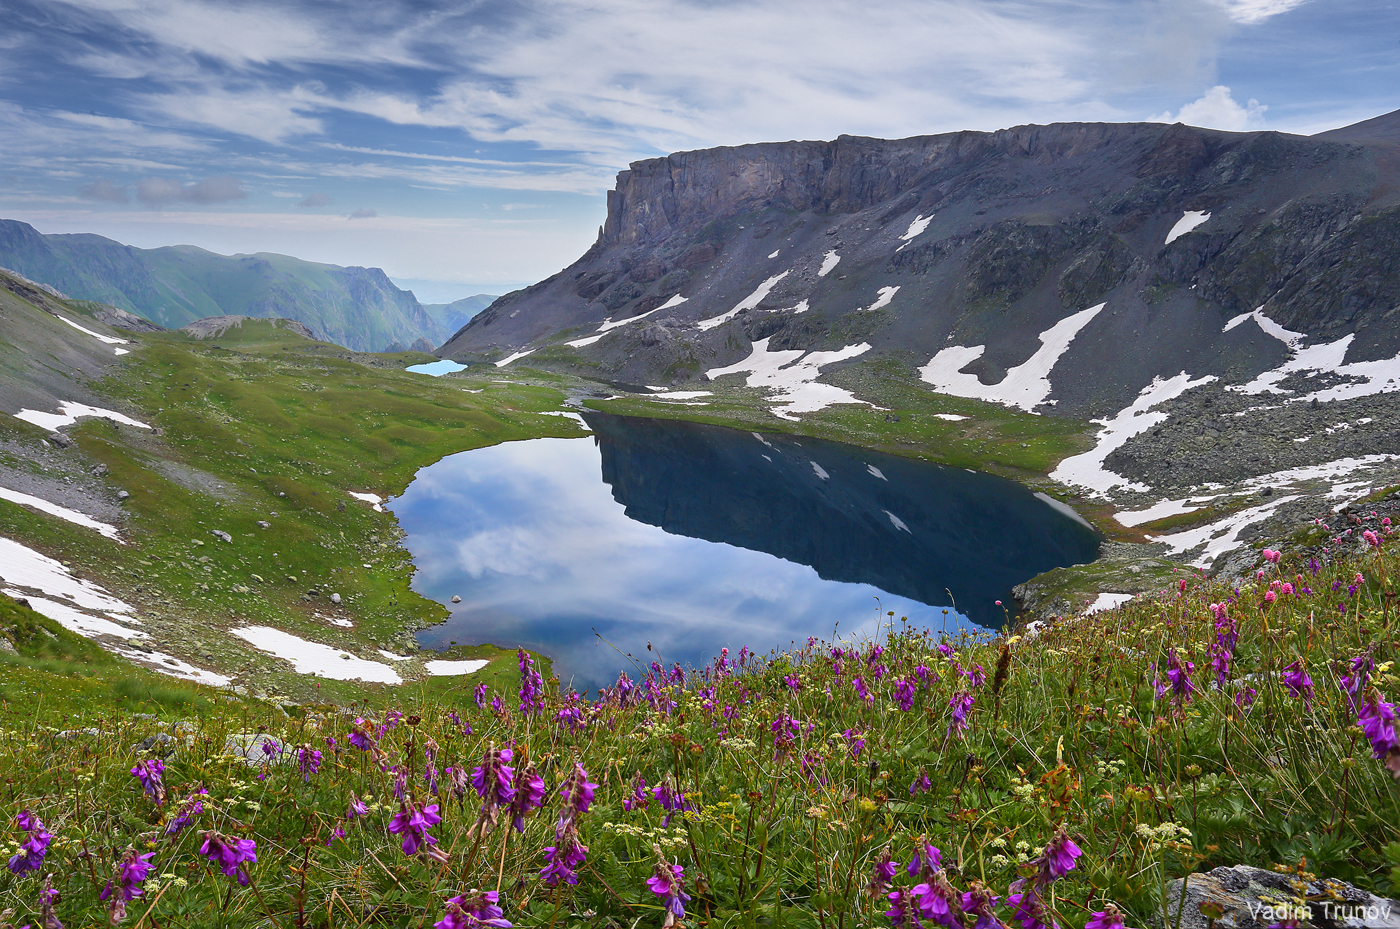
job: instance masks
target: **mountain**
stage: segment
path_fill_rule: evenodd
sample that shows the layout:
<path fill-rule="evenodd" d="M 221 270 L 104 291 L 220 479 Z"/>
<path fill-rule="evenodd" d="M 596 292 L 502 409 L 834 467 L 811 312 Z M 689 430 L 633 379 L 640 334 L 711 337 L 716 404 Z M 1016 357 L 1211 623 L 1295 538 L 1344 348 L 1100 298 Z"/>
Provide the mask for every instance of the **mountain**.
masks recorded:
<path fill-rule="evenodd" d="M 424 304 L 423 309 L 448 333 L 456 332 L 468 323 L 472 318 L 491 304 L 494 300 L 498 299 L 498 295 L 479 294 L 466 297 L 447 304 Z"/>
<path fill-rule="evenodd" d="M 310 327 L 320 338 L 362 351 L 379 351 L 395 342 L 407 344 L 423 338 L 436 346 L 453 330 L 438 323 L 418 302 L 412 293 L 395 287 L 381 269 L 322 264 L 271 253 L 225 256 L 187 245 L 140 250 L 94 234 L 45 235 L 19 221 L 0 220 L 0 264 L 77 298 L 106 303 L 173 329 L 201 318 L 224 315 L 294 319 Z"/>
<path fill-rule="evenodd" d="M 577 262 L 549 279 L 496 300 L 437 351 L 458 361 L 531 352 L 530 365 L 597 372 L 627 384 L 678 382 L 738 364 L 781 366 L 782 351 L 840 349 L 855 353 L 846 366 L 891 360 L 934 390 L 1077 419 L 1115 415 L 1155 382 L 1182 374 L 1241 386 L 1284 364 L 1306 343 L 1339 344 L 1347 365 L 1376 362 L 1400 354 L 1400 328 L 1390 315 L 1400 303 L 1400 112 L 1312 138 L 1269 132 L 1235 133 L 1164 124 L 1059 124 L 888 140 L 843 136 L 833 141 L 765 143 L 681 153 L 635 163 L 618 177 L 598 240 Z"/>

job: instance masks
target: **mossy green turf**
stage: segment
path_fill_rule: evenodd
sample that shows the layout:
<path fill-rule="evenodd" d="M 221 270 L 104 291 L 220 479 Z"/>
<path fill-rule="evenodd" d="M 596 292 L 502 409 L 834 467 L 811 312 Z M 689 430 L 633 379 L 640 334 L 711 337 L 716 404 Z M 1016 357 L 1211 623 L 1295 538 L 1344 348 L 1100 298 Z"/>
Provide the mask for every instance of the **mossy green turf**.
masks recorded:
<path fill-rule="evenodd" d="M 162 435 L 100 419 L 85 420 L 71 430 L 84 454 L 107 467 L 111 485 L 129 492 L 124 546 L 77 526 L 0 500 L 0 532 L 61 560 L 179 633 L 187 652 L 213 655 L 221 669 L 246 670 L 244 682 L 292 696 L 355 700 L 367 691 L 361 684 L 304 678 L 256 655 L 221 630 L 235 624 L 265 624 L 329 644 L 411 648 L 405 632 L 441 621 L 447 611 L 411 590 L 412 565 L 393 517 L 347 496 L 350 490 L 387 496 L 401 493 L 418 469 L 449 453 L 520 438 L 581 435 L 574 422 L 536 413 L 559 408 L 563 394 L 547 387 L 490 381 L 471 393 L 461 384 L 404 372 L 399 359 L 357 355 L 335 346 L 308 341 L 268 322 L 249 322 L 212 341 L 195 341 L 175 333 L 145 334 L 97 389 L 160 429 Z M 45 432 L 6 416 L 0 431 L 24 442 L 37 443 Z M 316 613 L 352 618 L 353 631 L 328 625 Z M 508 661 L 493 661 L 477 678 L 490 682 Z M 328 603 L 331 592 L 345 599 L 339 610 Z M 233 535 L 232 544 L 217 540 L 215 529 Z"/>
<path fill-rule="evenodd" d="M 660 925 L 662 901 L 646 887 L 661 857 L 684 868 L 687 924 L 723 929 L 889 926 L 885 893 L 866 890 L 885 854 L 902 864 L 926 842 L 942 850 L 942 878 L 960 892 L 978 881 L 1003 900 L 1061 828 L 1084 852 L 1044 899 L 1056 924 L 1077 929 L 1112 902 L 1124 910 L 1129 926 L 1160 925 L 1165 884 L 1193 871 L 1237 864 L 1305 870 L 1391 896 L 1400 894 L 1400 784 L 1373 755 L 1341 684 L 1359 653 L 1375 660 L 1369 685 L 1393 701 L 1398 693 L 1393 584 L 1400 562 L 1386 540 L 1381 550 L 1323 565 L 1317 577 L 1294 552 L 1238 594 L 1204 577 L 1128 607 L 1049 626 L 1034 638 L 962 637 L 945 642 L 896 622 L 869 641 L 826 642 L 742 661 L 735 671 L 658 683 L 652 698 L 581 705 L 549 692 L 538 715 L 518 711 L 514 682 L 501 682 L 502 712 L 396 689 L 388 711 L 305 706 L 289 717 L 271 705 L 221 702 L 144 719 L 98 706 L 64 721 L 64 729 L 95 728 L 97 733 L 65 737 L 9 706 L 0 717 L 0 809 L 7 820 L 28 809 L 56 836 L 42 870 L 17 877 L 0 872 L 0 905 L 32 922 L 46 873 L 62 895 L 55 914 L 68 925 L 97 925 L 106 915 L 98 894 L 126 849 L 153 853 L 154 873 L 126 923 L 135 926 L 429 926 L 444 918 L 448 897 L 499 887 L 506 918 L 522 929 Z M 533 763 L 546 783 L 544 807 L 511 833 L 509 812 L 485 817 L 468 780 L 460 797 L 448 767 L 469 772 L 492 746 L 510 745 L 516 770 Z M 558 845 L 560 790 L 578 761 L 598 788 L 589 809 L 574 816 L 585 854 L 576 885 L 547 886 L 540 876 L 547 848 Z M 246 767 L 223 752 L 229 733 L 263 733 L 325 754 L 319 771 L 303 773 L 295 763 Z M 400 810 L 395 784 L 408 800 L 434 807 L 443 820 L 429 829 L 447 861 L 404 855 L 390 821 Z M 242 890 L 197 852 L 205 830 L 257 843 L 249 890 Z M 164 783 L 172 798 L 157 806 L 130 774 L 141 739 L 167 732 Z M 1218 631 L 1214 603 L 1226 600 L 1238 637 L 1225 687 L 1217 687 L 1209 656 Z M 1188 698 L 1155 688 L 1174 655 L 1195 683 Z M 184 798 L 200 787 L 209 791 L 189 830 L 166 832 Z M 1309 669 L 1315 689 L 1307 700 L 1291 692 L 1280 672 L 1295 660 Z M 652 790 L 663 783 L 685 792 L 688 809 L 670 818 Z M 351 747 L 346 737 L 360 714 L 383 757 Z M 965 692 L 975 695 L 962 733 L 954 728 L 949 705 Z M 1266 596 L 1303 572 L 1317 592 Z M 921 880 L 900 868 L 891 882 L 906 893 Z M 370 801 L 367 815 L 346 820 L 352 796 Z M 578 705 L 583 725 L 563 726 L 560 710 Z M 646 780 L 646 805 L 632 800 L 639 775 Z M 15 851 L 23 836 L 11 827 L 0 836 Z M 1364 574 L 1355 595 L 1331 590 Z M 437 795 L 423 767 L 437 768 Z M 830 648 L 845 648 L 838 673 Z"/>

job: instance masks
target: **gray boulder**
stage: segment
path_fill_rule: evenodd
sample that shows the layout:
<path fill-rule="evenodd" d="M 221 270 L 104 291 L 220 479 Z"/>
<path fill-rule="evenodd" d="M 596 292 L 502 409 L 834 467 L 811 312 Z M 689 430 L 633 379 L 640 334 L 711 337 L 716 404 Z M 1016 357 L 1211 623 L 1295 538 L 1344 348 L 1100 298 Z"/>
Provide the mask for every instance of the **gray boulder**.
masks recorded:
<path fill-rule="evenodd" d="M 1161 924 L 1175 928 L 1180 908 L 1180 929 L 1207 929 L 1210 919 L 1201 912 L 1201 904 L 1216 903 L 1224 913 L 1213 921 L 1216 929 L 1262 929 L 1291 919 L 1318 929 L 1340 929 L 1344 927 L 1365 927 L 1369 929 L 1400 929 L 1400 901 L 1379 897 L 1340 880 L 1321 878 L 1304 879 L 1293 875 L 1239 865 L 1190 875 L 1186 882 L 1185 904 L 1181 906 L 1182 880 L 1173 881 L 1167 888 L 1167 905 Z"/>

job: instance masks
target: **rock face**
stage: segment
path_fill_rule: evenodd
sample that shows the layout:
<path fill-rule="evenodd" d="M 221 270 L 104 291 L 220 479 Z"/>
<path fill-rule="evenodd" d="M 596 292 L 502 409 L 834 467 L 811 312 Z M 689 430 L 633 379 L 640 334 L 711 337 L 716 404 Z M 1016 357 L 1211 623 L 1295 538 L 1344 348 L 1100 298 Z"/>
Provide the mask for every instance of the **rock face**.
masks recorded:
<path fill-rule="evenodd" d="M 1168 887 L 1168 905 L 1163 915 L 1163 925 L 1175 927 L 1179 906 L 1181 910 L 1180 929 L 1207 929 L 1210 920 L 1199 910 L 1202 903 L 1217 903 L 1225 913 L 1213 923 L 1222 929 L 1261 929 L 1278 923 L 1308 925 L 1321 929 L 1340 929 L 1344 927 L 1365 927 L 1369 929 L 1400 929 L 1400 901 L 1379 897 L 1341 881 L 1329 879 L 1305 879 L 1241 865 L 1217 868 L 1206 874 L 1192 874 L 1188 880 L 1184 908 L 1181 903 L 1182 881 L 1174 881 Z"/>
<path fill-rule="evenodd" d="M 321 264 L 270 253 L 224 256 L 186 245 L 142 250 L 95 235 L 42 235 L 25 223 L 0 219 L 0 263 L 79 300 L 102 302 L 163 326 L 177 327 L 201 318 L 224 315 L 296 319 L 331 341 L 359 351 L 374 351 L 395 340 L 408 344 L 421 337 L 437 345 L 450 331 L 425 311 L 412 293 L 396 288 L 381 269 Z"/>
<path fill-rule="evenodd" d="M 224 315 L 201 319 L 181 327 L 179 331 L 187 333 L 194 338 L 203 340 L 217 338 L 232 329 L 241 327 L 250 317 L 231 315 Z M 292 319 L 275 318 L 270 321 L 277 328 L 285 328 L 308 339 L 316 339 L 314 332 L 302 323 Z"/>
<path fill-rule="evenodd" d="M 830 349 L 865 341 L 873 347 L 858 364 L 892 357 L 916 369 L 950 346 L 966 346 L 951 374 L 990 387 L 1035 355 L 1048 331 L 1074 314 L 1104 304 L 1057 355 L 1040 412 L 1084 417 L 1108 415 L 1126 407 L 1154 378 L 1189 373 L 1240 384 L 1283 362 L 1290 350 L 1263 327 L 1276 323 L 1319 343 L 1353 337 L 1344 350 L 1347 363 L 1390 358 L 1400 352 L 1400 328 L 1389 315 L 1400 303 L 1400 117 L 1393 115 L 1317 137 L 1225 132 L 1157 124 L 1061 124 L 888 140 L 843 136 L 831 142 L 769 143 L 682 153 L 636 163 L 619 175 L 598 240 L 576 263 L 545 281 L 497 299 L 438 349 L 439 356 L 467 360 L 533 350 L 528 363 L 589 371 L 632 383 L 674 382 L 741 360 L 765 337 L 768 350 Z M 1227 322 L 1262 307 L 1264 321 Z"/>

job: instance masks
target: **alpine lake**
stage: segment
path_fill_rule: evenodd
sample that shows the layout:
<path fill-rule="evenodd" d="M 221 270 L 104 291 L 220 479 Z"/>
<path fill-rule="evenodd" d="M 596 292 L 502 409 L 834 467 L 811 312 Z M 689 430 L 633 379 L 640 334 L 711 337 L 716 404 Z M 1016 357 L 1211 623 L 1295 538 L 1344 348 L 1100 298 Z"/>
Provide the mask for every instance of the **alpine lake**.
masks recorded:
<path fill-rule="evenodd" d="M 945 632 L 998 628 L 1006 621 L 1011 587 L 1051 568 L 1091 561 L 1101 537 L 1067 507 L 1003 478 L 804 437 L 756 433 L 693 423 L 583 412 L 591 437 L 518 441 L 451 455 L 420 471 L 403 495 L 387 503 L 400 522 L 417 569 L 413 586 L 452 611 L 447 622 L 418 633 L 421 646 L 438 650 L 454 643 L 523 646 L 550 656 L 561 682 L 583 691 L 600 688 L 649 664 L 702 666 L 728 647 L 732 659 L 743 646 L 760 653 L 816 637 L 860 637 L 901 621 Z"/>

